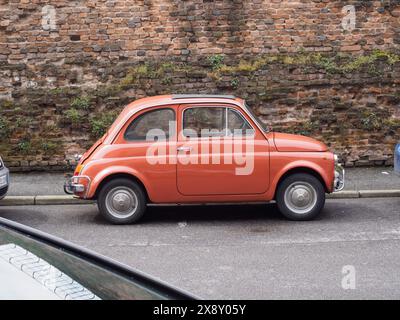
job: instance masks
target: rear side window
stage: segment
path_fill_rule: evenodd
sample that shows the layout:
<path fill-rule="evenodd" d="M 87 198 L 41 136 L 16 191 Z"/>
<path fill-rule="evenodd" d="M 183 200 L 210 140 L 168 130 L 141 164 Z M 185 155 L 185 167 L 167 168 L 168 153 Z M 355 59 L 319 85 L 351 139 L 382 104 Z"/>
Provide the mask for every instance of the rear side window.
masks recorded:
<path fill-rule="evenodd" d="M 127 129 L 124 135 L 125 140 L 130 141 L 145 141 L 148 134 L 150 130 L 162 130 L 165 134 L 166 139 L 169 139 L 169 130 L 170 122 L 175 122 L 175 114 L 174 110 L 167 108 L 162 109 L 158 109 L 147 112 L 141 115 L 134 119 Z"/>

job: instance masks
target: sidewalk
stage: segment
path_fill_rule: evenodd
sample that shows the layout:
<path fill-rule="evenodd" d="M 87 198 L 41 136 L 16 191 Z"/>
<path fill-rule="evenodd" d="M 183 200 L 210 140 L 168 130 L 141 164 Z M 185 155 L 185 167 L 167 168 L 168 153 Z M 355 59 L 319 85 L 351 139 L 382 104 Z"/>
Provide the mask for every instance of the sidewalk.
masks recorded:
<path fill-rule="evenodd" d="M 17 202 L 22 204 L 54 204 L 77 203 L 82 203 L 82 201 L 74 199 L 70 196 L 64 195 L 63 186 L 65 179 L 63 173 L 13 173 L 11 176 L 11 183 L 8 195 L 8 199 L 3 200 L 3 205 Z M 375 167 L 371 168 L 346 168 L 346 185 L 344 191 L 331 195 L 330 198 L 347 198 L 400 196 L 400 176 L 395 174 L 392 167 Z"/>

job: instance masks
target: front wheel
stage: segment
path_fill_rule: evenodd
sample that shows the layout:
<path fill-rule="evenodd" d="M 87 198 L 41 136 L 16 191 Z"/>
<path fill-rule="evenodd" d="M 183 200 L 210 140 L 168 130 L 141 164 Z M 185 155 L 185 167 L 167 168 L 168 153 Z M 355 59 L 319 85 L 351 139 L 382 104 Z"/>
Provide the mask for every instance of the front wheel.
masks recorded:
<path fill-rule="evenodd" d="M 300 221 L 310 220 L 316 217 L 323 209 L 325 202 L 325 190 L 321 182 L 317 178 L 312 175 L 304 173 L 296 173 L 298 174 L 293 174 L 285 178 L 278 186 L 276 197 L 277 205 L 280 212 L 287 218 L 291 220 Z"/>
<path fill-rule="evenodd" d="M 97 202 L 101 215 L 108 221 L 114 224 L 129 224 L 138 221 L 144 214 L 146 207 L 146 197 L 141 187 L 135 182 L 131 180 L 123 178 L 119 178 L 110 181 L 103 186 L 99 193 Z"/>

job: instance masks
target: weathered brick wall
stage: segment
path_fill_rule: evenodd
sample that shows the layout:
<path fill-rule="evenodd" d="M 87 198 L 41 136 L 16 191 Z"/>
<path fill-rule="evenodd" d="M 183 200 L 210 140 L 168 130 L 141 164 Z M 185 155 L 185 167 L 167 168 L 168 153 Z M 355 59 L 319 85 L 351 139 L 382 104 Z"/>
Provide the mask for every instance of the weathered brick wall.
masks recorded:
<path fill-rule="evenodd" d="M 188 1 L 166 0 L 108 0 L 88 1 L 0 0 L 0 152 L 13 169 L 27 170 L 52 167 L 59 169 L 74 164 L 73 153 L 84 151 L 112 120 L 124 104 L 139 97 L 172 92 L 229 93 L 246 98 L 263 120 L 279 130 L 305 134 L 323 140 L 342 156 L 348 165 L 391 164 L 394 145 L 400 138 L 400 1 L 262 0 L 194 0 Z M 355 28 L 345 23 L 353 7 L 355 11 Z"/>

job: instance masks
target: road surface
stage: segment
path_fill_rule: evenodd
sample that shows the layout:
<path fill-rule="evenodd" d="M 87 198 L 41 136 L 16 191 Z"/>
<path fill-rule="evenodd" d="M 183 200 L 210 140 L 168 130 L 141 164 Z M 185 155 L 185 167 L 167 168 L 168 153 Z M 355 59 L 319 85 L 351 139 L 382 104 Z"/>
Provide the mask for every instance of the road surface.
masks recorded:
<path fill-rule="evenodd" d="M 185 289 L 204 298 L 219 299 L 361 299 L 365 298 L 382 299 L 400 299 L 400 198 L 329 200 L 321 216 L 313 222 L 292 222 L 284 220 L 277 214 L 275 205 L 150 207 L 142 223 L 137 225 L 121 226 L 109 225 L 97 215 L 97 207 L 93 205 L 0 207 L 0 216 L 34 227 L 91 249 Z"/>

